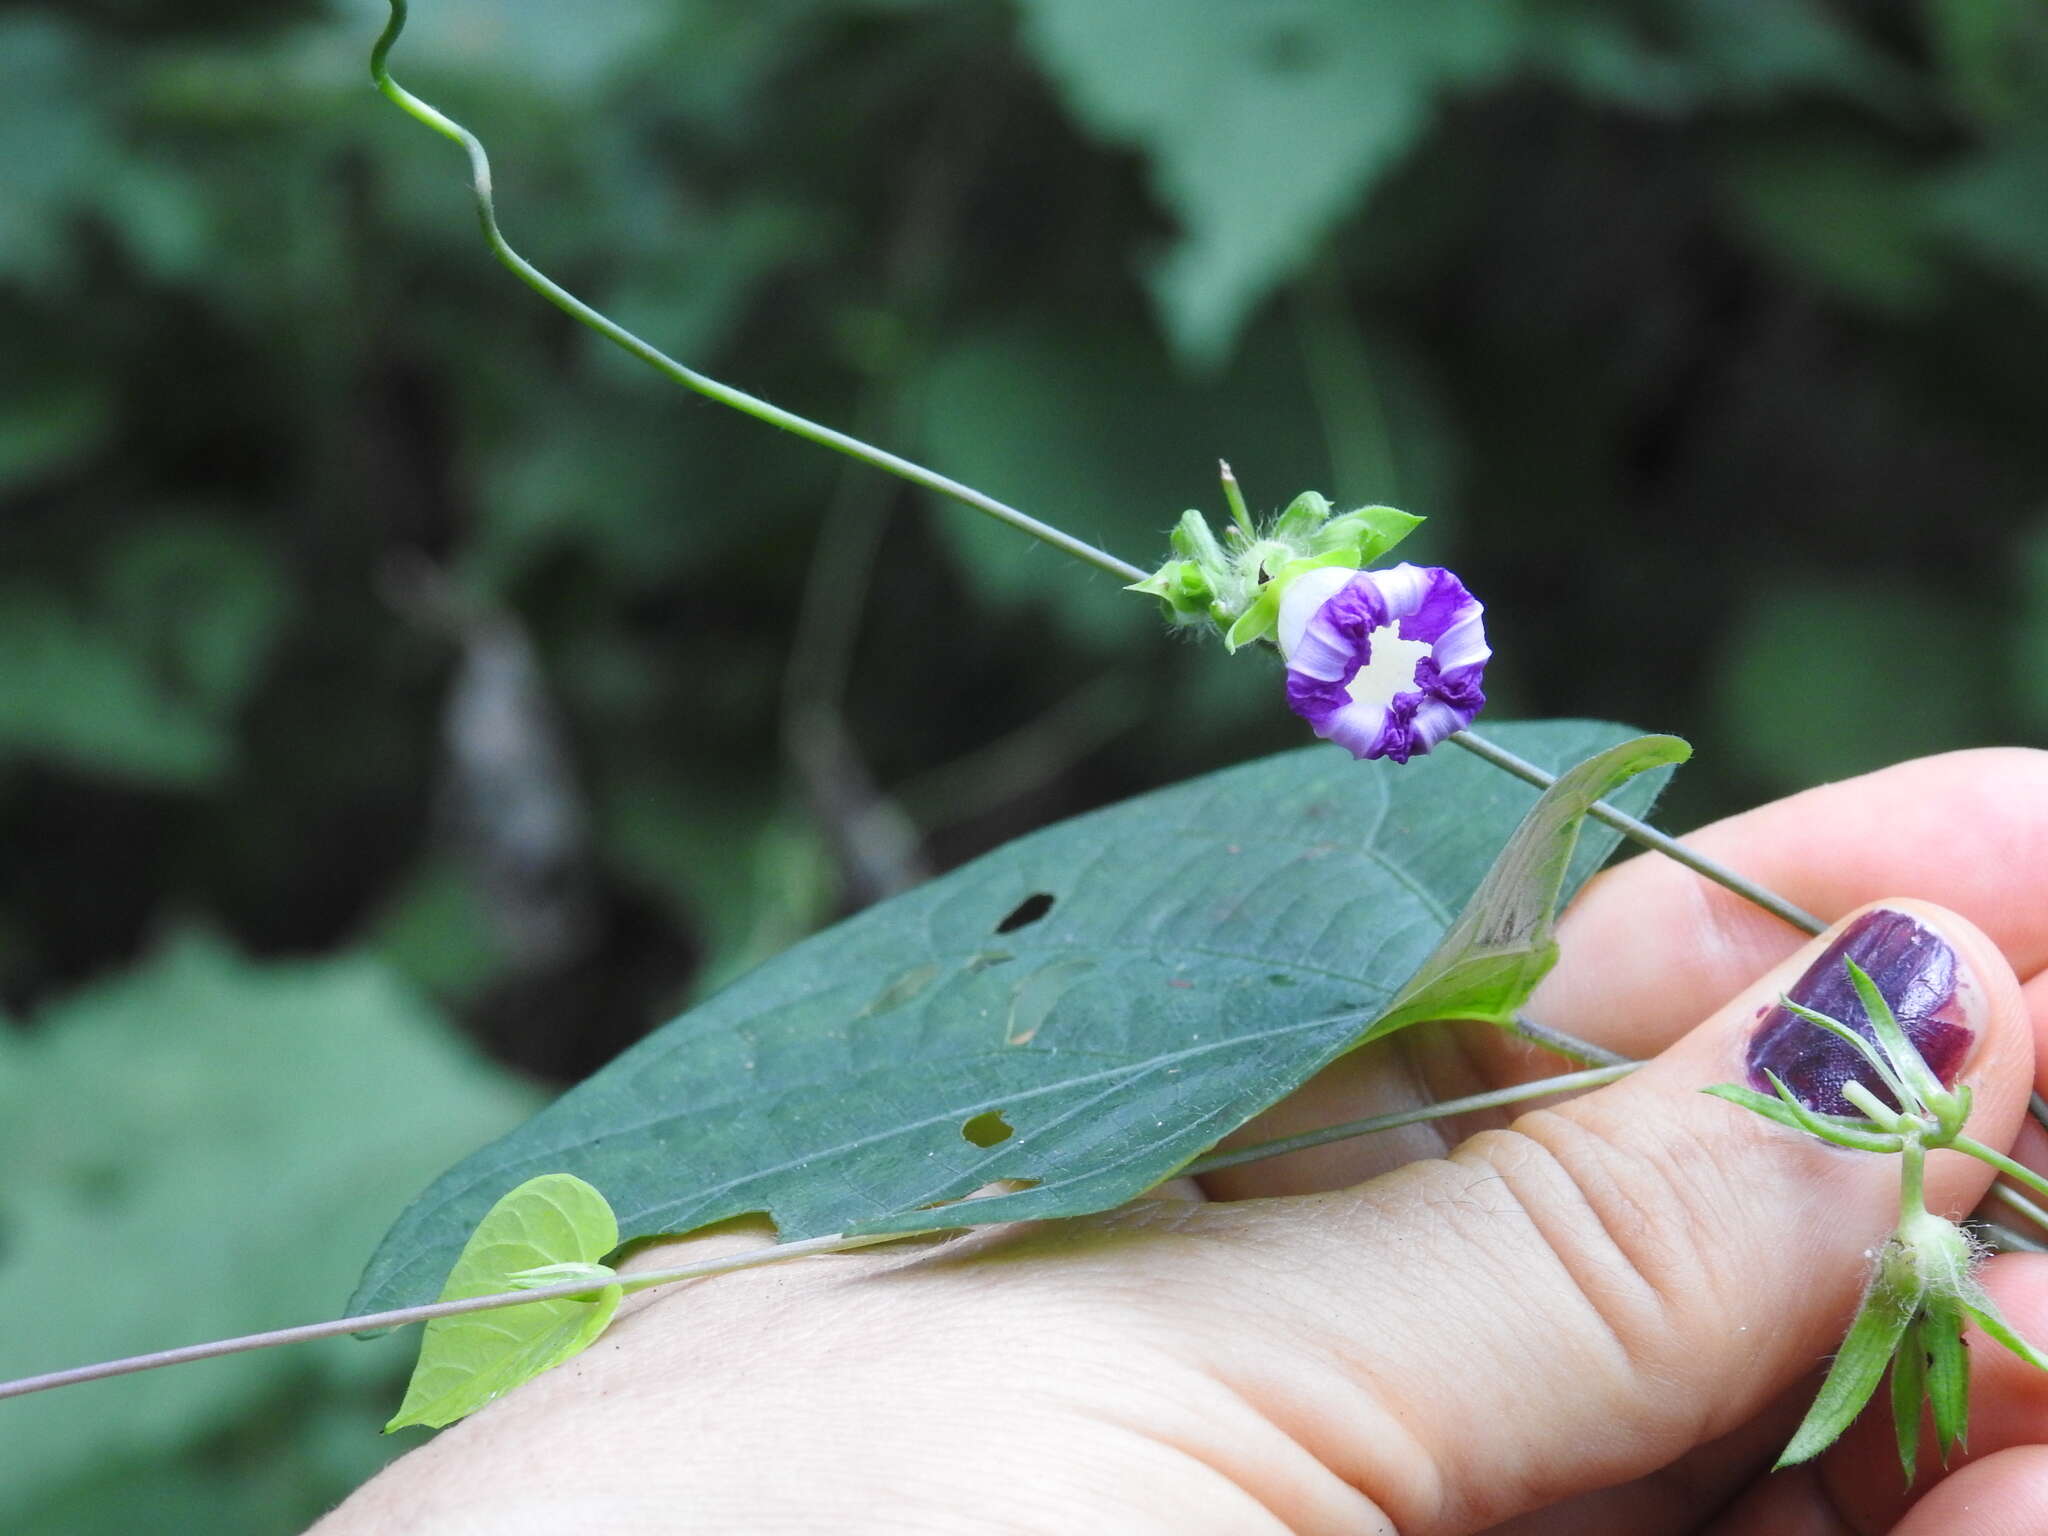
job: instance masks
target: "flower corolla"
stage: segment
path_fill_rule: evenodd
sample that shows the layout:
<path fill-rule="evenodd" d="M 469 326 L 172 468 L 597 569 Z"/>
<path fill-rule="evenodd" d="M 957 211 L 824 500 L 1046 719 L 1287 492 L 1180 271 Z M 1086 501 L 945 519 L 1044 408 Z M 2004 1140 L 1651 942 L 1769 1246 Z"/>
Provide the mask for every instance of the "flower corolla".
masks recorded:
<path fill-rule="evenodd" d="M 1483 676 L 1490 655 L 1483 624 L 1483 607 L 1450 570 L 1404 563 L 1374 572 L 1332 566 L 1306 571 L 1289 581 L 1280 596 L 1275 638 L 1287 663 L 1287 702 L 1317 733 L 1363 759 L 1386 757 L 1404 764 L 1470 724 L 1484 705 Z"/>

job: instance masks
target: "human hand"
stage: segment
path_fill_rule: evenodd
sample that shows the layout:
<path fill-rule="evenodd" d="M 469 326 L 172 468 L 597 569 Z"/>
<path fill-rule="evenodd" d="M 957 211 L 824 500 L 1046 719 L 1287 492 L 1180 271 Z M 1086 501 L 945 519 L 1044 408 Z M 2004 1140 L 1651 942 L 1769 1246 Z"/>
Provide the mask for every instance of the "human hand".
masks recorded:
<path fill-rule="evenodd" d="M 319 1527 L 320 1532 L 966 1531 L 1184 1533 L 1836 1533 L 1981 1536 L 2048 1530 L 2048 1381 L 1998 1350 L 1976 1350 L 1971 1453 L 1905 1493 L 1881 1411 L 1809 1467 L 1763 1476 L 1800 1417 L 1897 1212 L 1893 1160 L 1828 1148 L 1696 1091 L 1742 1077 L 1756 1020 L 1841 931 L 1811 943 L 1671 863 L 1645 856 L 1593 882 L 1562 925 L 1564 959 L 1531 1010 L 1546 1022 L 1654 1062 L 1616 1085 L 1501 1126 L 1469 1121 L 1449 1156 L 1434 1126 L 1247 1165 L 1115 1212 L 689 1282 L 634 1298 L 600 1344 L 407 1456 Z M 2009 1147 L 2020 1127 L 2048 991 L 2048 756 L 1988 751 L 1927 760 L 1781 802 L 1702 832 L 1693 843 L 1826 917 L 1878 900 L 1933 929 L 1958 955 L 1976 1138 Z M 1546 1074 L 1555 1062 L 1488 1029 L 1422 1030 L 1346 1059 L 1240 1135 L 1251 1140 Z M 1987 1265 L 1984 1281 L 2022 1333 L 2048 1340 L 2048 1258 L 2012 1255 Z M 1929 1160 L 1929 1208 L 1967 1211 L 1989 1181 L 1982 1165 L 1940 1152 Z M 726 1231 L 643 1252 L 627 1269 L 661 1267 L 761 1236 Z M 2017 1155 L 2048 1166 L 2048 1142 L 2030 1127 Z"/>

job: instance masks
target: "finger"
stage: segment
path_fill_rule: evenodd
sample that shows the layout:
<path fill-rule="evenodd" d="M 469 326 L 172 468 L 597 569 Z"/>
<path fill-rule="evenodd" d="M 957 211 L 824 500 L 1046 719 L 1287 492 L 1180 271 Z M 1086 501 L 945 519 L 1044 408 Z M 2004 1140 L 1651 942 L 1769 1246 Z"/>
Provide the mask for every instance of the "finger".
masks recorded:
<path fill-rule="evenodd" d="M 1784 989 L 1799 999 L 1829 994 L 1841 968 L 1833 942 L 1818 942 L 1750 987 L 1660 1058 L 1620 1083 L 1470 1141 L 1450 1159 L 1404 1169 L 1349 1192 L 1253 1206 L 1240 1218 L 1261 1237 L 1256 1253 L 1285 1324 L 1290 1301 L 1321 1314 L 1330 1358 L 1368 1400 L 1350 1405 L 1340 1474 L 1366 1490 L 1403 1532 L 1471 1530 L 1576 1493 L 1648 1474 L 1749 1420 L 1836 1347 L 1864 1282 L 1867 1256 L 1895 1222 L 1899 1172 L 1892 1159 L 1840 1151 L 1699 1093 L 1706 1083 L 1743 1080 L 1762 1014 Z M 1878 919 L 1846 926 L 1852 958 L 1879 963 L 1858 935 L 1916 933 L 1913 968 L 1881 968 L 1888 997 L 1935 978 L 1949 992 L 1943 1017 L 1972 1031 L 1966 1075 L 1978 1093 L 1973 1132 L 1990 1140 L 2011 1136 L 2031 1081 L 2032 1043 L 2012 973 L 1986 938 L 1960 919 L 1916 903 L 1896 903 Z M 1988 1169 L 1949 1153 L 1929 1162 L 1929 1201 L 1937 1209 L 1967 1210 L 1988 1182 Z M 1316 1213 L 1288 1249 L 1270 1231 L 1272 1211 Z M 1208 1206 L 1208 1221 L 1222 1223 L 1237 1206 Z"/>
<path fill-rule="evenodd" d="M 1926 1492 L 1942 1475 L 1930 1435 L 1923 1436 L 1920 1479 L 1910 1495 L 1903 1486 L 1888 1409 L 1868 1412 L 1816 1469 L 1830 1501 L 1856 1529 L 1885 1530 L 1901 1517 L 1915 1496 Z M 2048 1373 L 2024 1363 L 1972 1327 L 1967 1336 L 1972 1377 L 1968 1444 L 1951 1458 L 1951 1472 L 2006 1450 L 2048 1442 Z M 2027 1339 L 2048 1343 L 2048 1256 L 2014 1254 L 1994 1260 L 1981 1272 L 1984 1285 L 2009 1321 Z"/>
<path fill-rule="evenodd" d="M 1909 894 L 1957 910 L 1981 925 L 2024 978 L 2048 967 L 2048 752 L 1999 749 L 1958 753 L 1912 762 L 1776 802 L 1689 834 L 1686 841 L 1830 921 L 1890 893 Z M 1581 893 L 1560 924 L 1561 961 L 1531 1004 L 1541 1021 L 1630 1056 L 1651 1056 L 1756 976 L 1800 948 L 1802 934 L 1661 855 L 1643 854 L 1600 876 Z M 1485 1026 L 1460 1026 L 1413 1057 L 1417 1042 L 1401 1038 L 1346 1057 L 1232 1137 L 1228 1145 L 1247 1144 L 1559 1072 L 1560 1061 Z M 1412 1129 L 1402 1149 L 1376 1139 L 1344 1142 L 1226 1171 L 1203 1180 L 1213 1198 L 1236 1199 L 1347 1187 L 1399 1164 L 1399 1156 L 1436 1155 L 1440 1130 Z M 2036 1015 L 2048 1030 L 2048 1005 Z"/>
<path fill-rule="evenodd" d="M 1794 1469 L 1756 1486 L 1707 1529 L 1705 1536 L 1871 1536 L 2037 1536 L 2048 1529 L 2048 1446 L 2035 1445 L 2006 1451 L 1972 1464 L 1935 1486 L 1898 1524 L 1870 1524 L 1832 1508 L 1812 1466 Z"/>
<path fill-rule="evenodd" d="M 1892 1536 L 2038 1536 L 2048 1529 L 2048 1445 L 2011 1450 L 1978 1462 L 1937 1486 L 1892 1531 Z"/>
<path fill-rule="evenodd" d="M 2048 752 L 1997 748 L 1923 759 L 1803 793 L 1699 830 L 1686 841 L 1830 922 L 1859 905 L 1888 896 L 1914 896 L 1965 914 L 1989 936 L 2024 980 L 2048 963 Z M 1648 1056 L 1804 941 L 1802 936 L 1748 902 L 1659 856 L 1642 854 L 1593 881 L 1559 926 L 1563 957 L 1539 996 L 1538 1017 L 1629 1055 Z"/>

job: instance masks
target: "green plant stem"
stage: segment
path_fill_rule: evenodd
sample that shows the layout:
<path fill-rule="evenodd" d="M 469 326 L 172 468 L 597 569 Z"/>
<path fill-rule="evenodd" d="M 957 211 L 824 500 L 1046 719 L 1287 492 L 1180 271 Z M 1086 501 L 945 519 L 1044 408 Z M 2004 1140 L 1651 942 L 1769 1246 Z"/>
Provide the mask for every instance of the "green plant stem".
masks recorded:
<path fill-rule="evenodd" d="M 1512 1033 L 1529 1042 L 1587 1066 L 1605 1067 L 1632 1064 L 1634 1059 L 1593 1043 L 1540 1024 L 1523 1014 L 1517 1014 L 1510 1028 Z"/>
<path fill-rule="evenodd" d="M 1148 572 L 949 477 L 842 432 L 811 421 L 686 367 L 557 285 L 512 248 L 502 234 L 495 215 L 491 172 L 486 152 L 475 135 L 398 84 L 388 70 L 388 55 L 407 22 L 408 0 L 390 0 L 390 19 L 372 50 L 369 73 L 379 92 L 411 117 L 461 146 L 469 158 L 476 207 L 486 241 L 496 258 L 530 288 L 571 317 L 680 385 L 768 424 L 963 503 L 1128 584 L 1143 580 Z M 1603 801 L 1593 804 L 1589 813 L 1641 844 L 1661 852 L 1798 927 L 1817 934 L 1825 926 L 1795 906 Z M 1556 777 L 1467 731 L 1449 739 L 1530 783 L 1547 789 Z M 1226 466 L 1225 490 L 1238 525 L 1249 533 L 1249 514 Z"/>
<path fill-rule="evenodd" d="M 378 90 L 409 116 L 460 145 L 468 156 L 476 205 L 485 237 L 495 257 L 526 285 L 565 313 L 680 385 L 756 419 L 961 502 L 1125 582 L 1142 580 L 1146 573 L 1089 544 L 955 480 L 698 373 L 671 358 L 556 284 L 509 245 L 499 228 L 494 209 L 492 175 L 486 152 L 474 134 L 397 84 L 388 70 L 387 57 L 407 21 L 408 0 L 390 0 L 390 20 L 372 51 L 369 71 Z"/>
<path fill-rule="evenodd" d="M 2048 1245 L 2026 1236 L 2003 1224 L 1980 1220 L 1977 1225 L 1996 1252 L 2048 1253 Z"/>
<path fill-rule="evenodd" d="M 1179 1170 L 1182 1176 L 1196 1176 L 1234 1166 L 1431 1120 L 1496 1108 L 1554 1094 L 1592 1088 L 1618 1080 L 1637 1069 L 1640 1063 L 1626 1062 L 1558 1076 L 1408 1110 L 1343 1123 L 1283 1138 L 1209 1154 Z"/>
<path fill-rule="evenodd" d="M 1950 1144 L 1955 1150 L 1976 1158 L 2039 1194 L 2048 1195 L 2048 1179 L 2013 1159 L 1969 1137 L 1959 1136 Z"/>
<path fill-rule="evenodd" d="M 1924 1178 L 1925 1148 L 1916 1136 L 1907 1136 L 1901 1152 L 1900 1219 L 1901 1227 L 1913 1218 L 1925 1212 Z"/>
<path fill-rule="evenodd" d="M 211 1358 L 389 1328 L 538 1301 L 589 1295 L 596 1288 L 588 1277 L 552 1285 L 398 1309 L 240 1336 L 61 1370 L 0 1383 L 0 1399 Z M 1636 1068 L 1633 1063 L 1580 1072 L 1238 1149 L 1201 1159 L 1181 1171 L 1190 1175 L 1401 1126 L 1595 1086 L 1615 1080 Z M 833 1234 L 758 1248 L 670 1268 L 620 1276 L 615 1283 L 630 1292 L 817 1255 L 842 1252 L 931 1234 L 927 1231 L 855 1235 Z"/>
<path fill-rule="evenodd" d="M 1823 933 L 1828 925 L 1780 896 L 1627 813 L 1598 800 L 1589 808 L 1590 815 L 1636 842 L 1661 853 L 1811 935 Z M 1531 784 L 1547 790 L 1557 777 L 1467 729 L 1453 734 L 1448 740 Z"/>
<path fill-rule="evenodd" d="M 1994 1183 L 1989 1194 L 2003 1202 L 2035 1225 L 2040 1232 L 2048 1235 L 2048 1211 L 2037 1205 L 2030 1199 L 2004 1184 Z"/>
<path fill-rule="evenodd" d="M 532 1302 L 588 1295 L 596 1288 L 588 1278 L 548 1286 L 435 1303 L 286 1328 L 139 1355 L 0 1383 L 0 1400 L 74 1384 L 234 1354 L 405 1325 Z M 627 1292 L 806 1256 L 839 1252 L 920 1235 L 914 1232 L 854 1236 L 834 1234 L 727 1255 L 669 1269 L 622 1276 L 617 1283 Z"/>

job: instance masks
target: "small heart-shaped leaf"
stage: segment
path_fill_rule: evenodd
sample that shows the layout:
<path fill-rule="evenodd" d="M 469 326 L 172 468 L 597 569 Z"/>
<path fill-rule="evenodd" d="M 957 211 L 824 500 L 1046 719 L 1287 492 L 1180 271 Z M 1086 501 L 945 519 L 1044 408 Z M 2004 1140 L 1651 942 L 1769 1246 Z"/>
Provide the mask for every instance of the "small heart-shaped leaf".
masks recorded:
<path fill-rule="evenodd" d="M 590 1297 L 567 1297 L 432 1320 L 426 1327 L 419 1359 L 399 1411 L 385 1427 L 386 1433 L 411 1425 L 441 1427 L 469 1414 L 496 1397 L 577 1354 L 603 1332 L 623 1294 L 617 1284 L 599 1284 Z M 555 1265 L 593 1265 L 618 1246 L 618 1228 L 611 1206 L 594 1187 L 573 1175 L 556 1173 L 530 1179 L 509 1192 L 491 1208 L 468 1239 L 439 1296 L 443 1302 L 515 1290 L 521 1273 Z M 596 1281 L 611 1275 L 599 1265 Z"/>

